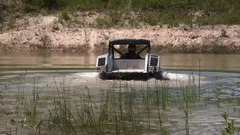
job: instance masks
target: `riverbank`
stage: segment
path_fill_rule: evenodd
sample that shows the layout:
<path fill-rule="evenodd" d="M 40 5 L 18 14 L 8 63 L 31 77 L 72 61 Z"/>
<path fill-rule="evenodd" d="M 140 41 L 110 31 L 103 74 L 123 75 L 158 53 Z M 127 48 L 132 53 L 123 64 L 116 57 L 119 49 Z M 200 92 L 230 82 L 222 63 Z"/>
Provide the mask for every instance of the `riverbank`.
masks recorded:
<path fill-rule="evenodd" d="M 154 51 L 163 52 L 186 53 L 240 53 L 240 25 L 226 25 L 204 26 L 191 26 L 193 27 L 185 26 L 174 27 L 160 26 L 144 26 L 137 28 L 124 27 L 114 28 L 104 28 L 84 27 L 74 26 L 74 23 L 62 20 L 56 15 L 49 15 L 45 16 L 40 15 L 36 16 L 30 16 L 22 18 L 18 18 L 15 22 L 13 28 L 9 29 L 3 29 L 0 34 L 0 51 L 41 51 L 64 52 L 98 52 L 106 50 L 109 40 L 128 38 L 147 39 L 151 41 Z"/>

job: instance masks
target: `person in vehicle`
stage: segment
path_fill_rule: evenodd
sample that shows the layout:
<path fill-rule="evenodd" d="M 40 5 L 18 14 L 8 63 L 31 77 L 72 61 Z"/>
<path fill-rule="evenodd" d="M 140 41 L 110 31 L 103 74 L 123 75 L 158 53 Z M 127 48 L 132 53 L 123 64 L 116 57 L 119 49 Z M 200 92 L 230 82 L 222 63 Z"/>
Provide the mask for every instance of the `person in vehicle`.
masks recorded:
<path fill-rule="evenodd" d="M 128 52 L 124 54 L 119 58 L 122 59 L 140 59 L 142 58 L 138 55 L 140 54 L 136 54 L 136 45 L 134 44 L 129 44 L 128 48 Z"/>

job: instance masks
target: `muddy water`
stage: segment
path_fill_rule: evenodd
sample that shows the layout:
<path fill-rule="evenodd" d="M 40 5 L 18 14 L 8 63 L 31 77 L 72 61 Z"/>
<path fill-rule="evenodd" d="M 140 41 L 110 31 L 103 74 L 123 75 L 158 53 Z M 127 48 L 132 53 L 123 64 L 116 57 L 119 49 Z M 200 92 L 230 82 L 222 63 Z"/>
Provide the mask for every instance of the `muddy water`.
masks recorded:
<path fill-rule="evenodd" d="M 16 114 L 15 110 L 18 103 L 17 99 L 17 95 L 24 93 L 25 99 L 26 101 L 31 95 L 33 89 L 37 89 L 40 94 L 42 108 L 46 108 L 49 104 L 48 100 L 55 96 L 57 88 L 61 88 L 63 83 L 69 88 L 71 97 L 70 100 L 75 100 L 82 94 L 86 94 L 88 89 L 95 101 L 99 101 L 99 96 L 103 91 L 113 87 L 114 81 L 104 81 L 100 80 L 94 70 L 85 70 L 79 68 L 94 68 L 95 60 L 96 56 L 91 55 L 69 54 L 9 54 L 0 57 L 1 65 L 0 77 L 0 133 L 6 134 L 8 133 L 15 134 L 17 131 L 19 134 L 33 132 L 20 128 L 16 123 L 10 121 L 12 118 L 16 121 L 24 119 L 23 117 L 16 117 L 16 115 L 22 116 L 20 114 Z M 189 113 L 189 130 L 190 134 L 199 135 L 206 134 L 210 135 L 221 134 L 222 127 L 224 121 L 221 115 L 225 112 L 230 116 L 230 119 L 234 120 L 236 125 L 240 127 L 240 72 L 240 64 L 236 61 L 240 59 L 240 55 L 214 54 L 163 54 L 161 59 L 162 61 L 163 68 L 172 69 L 175 70 L 165 70 L 164 75 L 170 79 L 169 86 L 174 88 L 179 86 L 179 82 L 187 84 L 192 74 L 194 76 L 197 86 L 199 82 L 198 79 L 200 79 L 200 88 L 199 95 L 200 101 L 191 105 Z M 166 110 L 161 112 L 162 114 L 163 128 L 171 134 L 185 134 L 185 116 L 183 110 L 180 110 L 178 105 L 169 105 Z M 134 85 L 136 91 L 146 91 L 146 88 L 142 86 L 155 85 L 155 80 L 153 79 L 146 82 L 136 81 L 127 81 L 121 82 L 130 85 Z M 151 129 L 158 129 L 159 125 L 156 124 L 158 120 L 153 119 L 151 125 Z M 200 68 L 206 70 L 213 70 L 210 72 L 204 71 L 200 72 L 200 77 L 198 71 L 191 71 L 199 68 L 199 63 L 201 64 Z M 230 72 L 212 72 L 217 70 L 224 71 L 232 71 Z M 179 71 L 179 69 L 184 69 L 187 71 Z M 33 69 L 23 70 L 26 68 L 31 68 Z M 57 70 L 54 68 L 62 68 Z"/>
<path fill-rule="evenodd" d="M 97 55 L 96 54 L 68 53 L 34 53 L 23 52 L 19 53 L 0 53 L 0 69 L 19 68 L 32 68 L 34 69 L 39 68 L 66 68 L 70 69 L 91 68 L 95 68 L 95 64 Z M 238 62 L 240 59 L 240 54 L 161 54 L 161 61 L 163 69 L 175 69 L 180 70 L 178 69 L 193 70 L 198 70 L 200 65 L 201 70 L 224 71 L 240 71 L 240 62 Z"/>

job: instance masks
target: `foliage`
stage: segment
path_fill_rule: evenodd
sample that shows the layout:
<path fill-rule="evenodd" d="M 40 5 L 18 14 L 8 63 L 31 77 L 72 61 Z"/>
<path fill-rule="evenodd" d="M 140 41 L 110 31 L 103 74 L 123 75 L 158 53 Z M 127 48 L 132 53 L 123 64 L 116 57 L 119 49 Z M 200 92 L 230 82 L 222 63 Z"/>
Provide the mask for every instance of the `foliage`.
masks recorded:
<path fill-rule="evenodd" d="M 2 10 L 0 10 L 0 27 L 3 22 L 3 15 Z M 0 9 L 2 8 L 0 4 Z"/>
<path fill-rule="evenodd" d="M 62 10 L 60 13 L 60 17 L 59 15 L 60 19 L 66 20 L 70 20 L 70 18 L 68 10 Z"/>
<path fill-rule="evenodd" d="M 3 15 L 2 17 L 0 12 L 0 28 L 3 22 Z"/>
<path fill-rule="evenodd" d="M 77 0 L 79 1 L 75 0 L 75 3 L 77 7 L 77 9 L 86 10 L 93 10 L 100 9 L 104 9 L 105 3 L 106 5 L 105 0 Z"/>
<path fill-rule="evenodd" d="M 118 21 L 112 15 L 113 11 L 120 12 L 120 16 L 125 14 L 121 14 L 124 10 L 128 11 L 132 11 L 136 13 L 136 14 L 140 13 L 137 17 L 137 21 L 144 22 L 151 25 L 158 25 L 167 24 L 171 26 L 177 26 L 180 24 L 188 24 L 195 23 L 203 25 L 216 24 L 240 24 L 240 19 L 239 15 L 240 11 L 240 1 L 236 1 L 232 0 L 228 1 L 224 0 L 216 1 L 218 0 L 180 0 L 142 0 L 22 0 L 24 5 L 24 11 L 27 12 L 37 11 L 41 9 L 52 10 L 62 10 L 61 14 L 63 14 L 64 18 L 68 20 L 67 13 L 64 11 L 69 7 L 75 11 L 80 10 L 109 11 L 109 15 L 108 19 L 100 19 L 100 25 L 102 21 L 108 23 L 106 24 L 110 26 L 119 25 Z M 200 15 L 195 16 L 195 13 L 199 13 Z M 195 21 L 192 20 L 196 17 Z"/>
<path fill-rule="evenodd" d="M 65 4 L 63 0 L 23 0 L 24 7 L 23 7 L 25 12 L 29 12 L 36 11 L 42 8 L 47 9 L 57 9 L 64 6 Z"/>
<path fill-rule="evenodd" d="M 4 17 L 3 10 L 5 6 L 1 1 L 0 4 L 0 10 L 1 8 L 0 13 L 0 28 L 1 28 L 4 21 Z"/>
<path fill-rule="evenodd" d="M 234 132 L 239 132 L 240 128 L 235 126 L 235 122 L 233 120 L 229 121 L 228 115 L 229 114 L 226 113 L 222 114 L 222 116 L 224 119 L 225 120 L 222 131 L 222 135 L 233 135 L 236 133 Z"/>

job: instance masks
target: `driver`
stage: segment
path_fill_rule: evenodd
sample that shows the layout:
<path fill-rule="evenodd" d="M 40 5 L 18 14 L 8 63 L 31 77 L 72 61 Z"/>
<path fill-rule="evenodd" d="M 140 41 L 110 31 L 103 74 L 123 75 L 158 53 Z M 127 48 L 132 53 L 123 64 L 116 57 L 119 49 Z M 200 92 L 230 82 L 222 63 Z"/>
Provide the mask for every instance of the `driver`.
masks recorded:
<path fill-rule="evenodd" d="M 142 58 L 138 55 L 140 54 L 136 54 L 136 45 L 134 44 L 129 44 L 128 48 L 128 52 L 124 54 L 119 58 L 122 59 L 140 59 Z"/>

